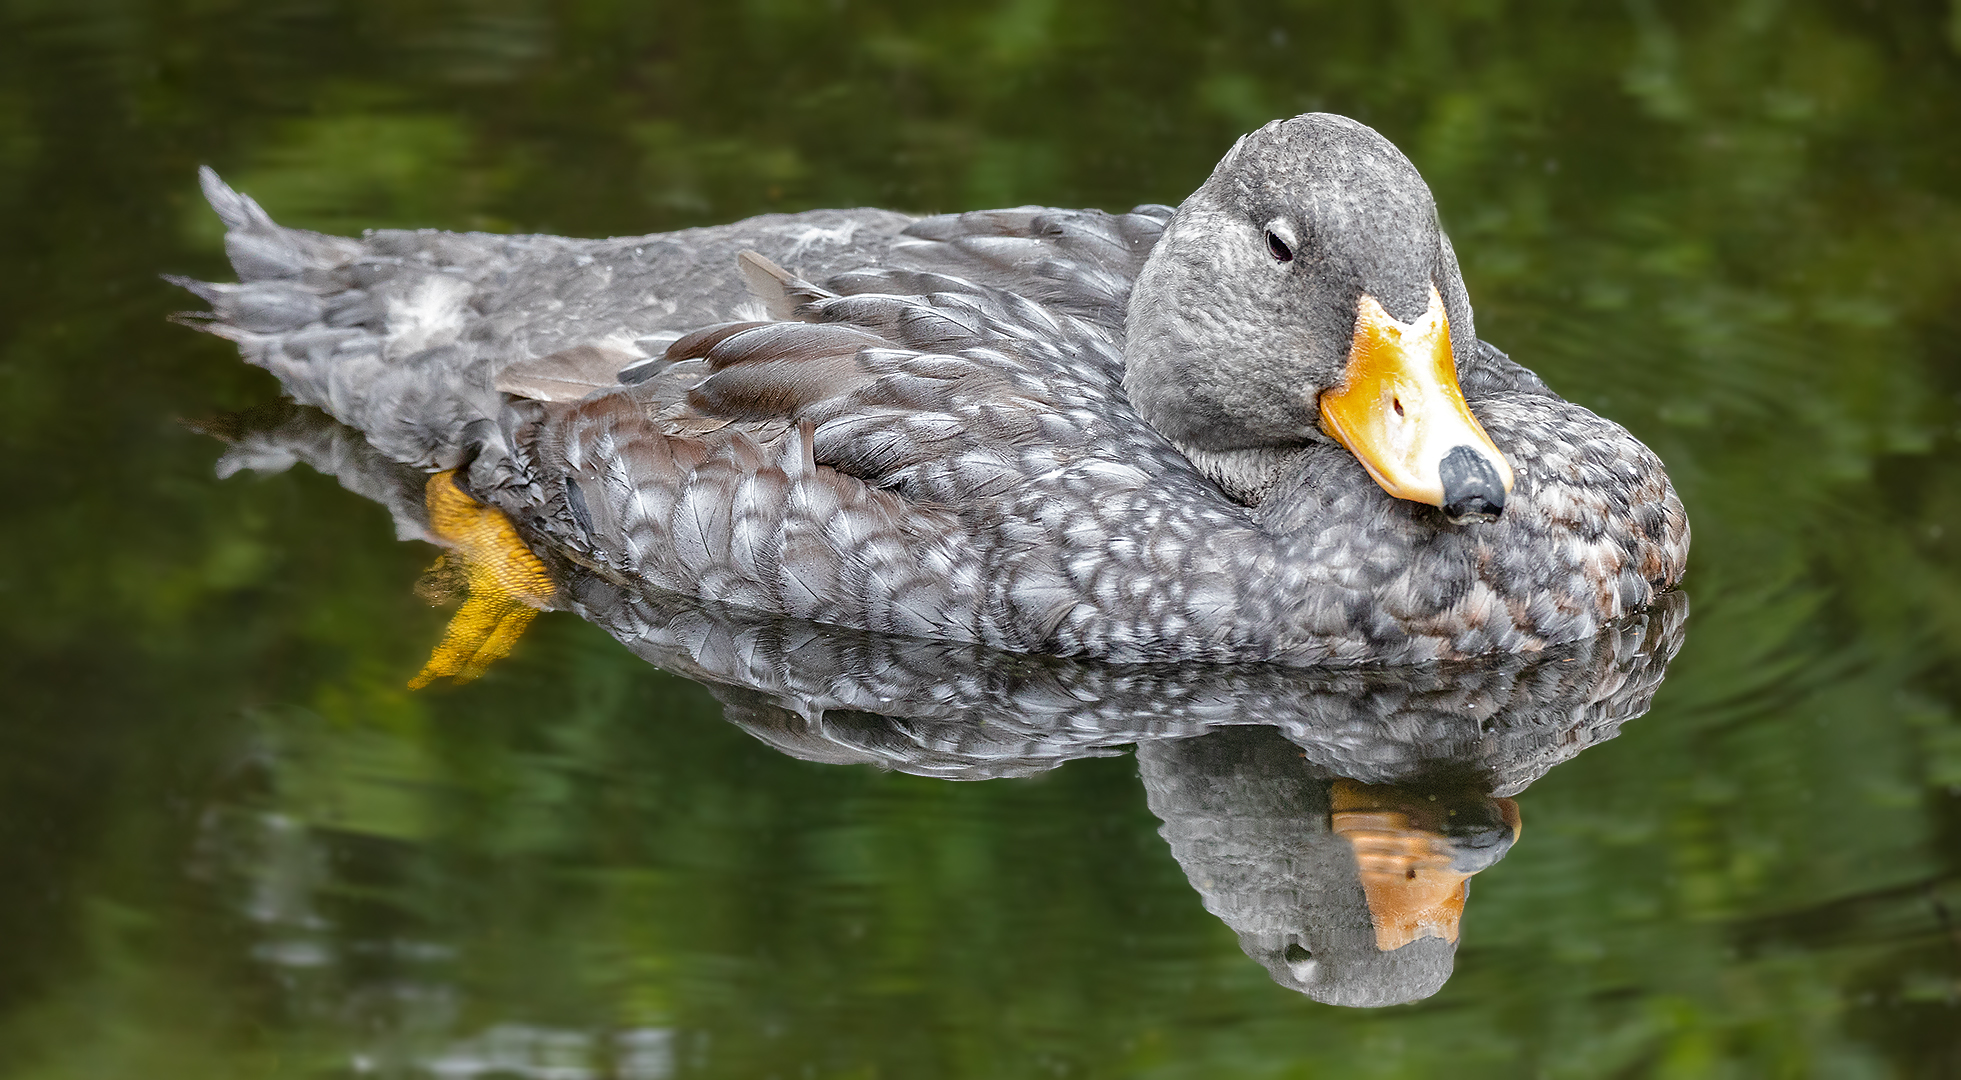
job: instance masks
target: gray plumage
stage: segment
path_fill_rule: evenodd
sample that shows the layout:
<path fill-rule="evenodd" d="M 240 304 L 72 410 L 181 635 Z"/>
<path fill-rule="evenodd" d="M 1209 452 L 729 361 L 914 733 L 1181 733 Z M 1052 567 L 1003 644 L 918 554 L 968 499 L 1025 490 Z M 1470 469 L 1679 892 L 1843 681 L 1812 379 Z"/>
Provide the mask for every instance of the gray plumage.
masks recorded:
<path fill-rule="evenodd" d="M 1222 726 L 1254 724 L 1278 728 L 1324 773 L 1370 783 L 1472 781 L 1500 795 L 1515 794 L 1559 762 L 1617 734 L 1622 724 L 1644 713 L 1686 634 L 1687 597 L 1672 591 L 1647 610 L 1617 620 L 1592 637 L 1527 654 L 1500 654 L 1425 666 L 1302 669 L 1278 664 L 1124 664 L 1004 652 L 977 645 L 856 632 L 704 602 L 670 591 L 627 585 L 569 563 L 558 564 L 560 604 L 595 623 L 647 661 L 705 684 L 730 707 L 730 719 L 788 754 L 813 760 L 862 762 L 925 776 L 966 779 L 1032 775 L 1077 758 L 1116 754 L 1129 744 L 1193 737 Z M 403 537 L 428 536 L 419 472 L 369 449 L 358 433 L 312 410 L 264 411 L 221 433 L 232 441 L 220 469 L 279 469 L 301 460 L 387 507 Z"/>
<path fill-rule="evenodd" d="M 952 780 L 1035 775 L 1074 759 L 1119 753 L 1128 745 L 1189 738 L 1223 727 L 1257 725 L 1278 729 L 1319 773 L 1370 783 L 1469 782 L 1500 795 L 1515 795 L 1554 766 L 1618 734 L 1623 724 L 1645 713 L 1685 635 L 1687 603 L 1679 593 L 1588 638 L 1533 654 L 1498 654 L 1439 665 L 1312 670 L 1273 664 L 1127 664 L 1007 653 L 980 646 L 838 631 L 795 620 L 770 619 L 649 590 L 626 592 L 590 573 L 565 579 L 571 605 L 650 662 L 703 683 L 724 703 L 729 719 L 779 750 L 808 760 L 861 763 Z"/>
<path fill-rule="evenodd" d="M 355 241 L 284 229 L 207 172 L 206 192 L 226 223 L 239 285 L 188 284 L 214 306 L 207 325 L 279 377 L 290 394 L 361 430 L 383 455 L 423 469 L 463 467 L 468 490 L 507 512 L 534 547 L 614 580 L 826 624 L 1016 650 L 1137 661 L 1414 662 L 1529 649 L 1588 638 L 1680 580 L 1688 545 L 1688 522 L 1657 458 L 1621 428 L 1551 394 L 1536 377 L 1475 337 L 1460 275 L 1422 180 L 1386 140 L 1351 120 L 1309 114 L 1243 138 L 1192 200 L 1123 214 L 1026 208 L 916 219 L 872 209 L 772 215 L 721 227 L 610 241 L 386 231 Z M 1444 296 L 1465 396 L 1519 476 L 1499 521 L 1456 527 L 1433 508 L 1392 499 L 1310 423 L 1313 395 L 1332 385 L 1364 289 L 1404 320 L 1433 283 Z M 1268 275 L 1262 229 L 1284 230 L 1302 254 L 1294 278 Z"/>

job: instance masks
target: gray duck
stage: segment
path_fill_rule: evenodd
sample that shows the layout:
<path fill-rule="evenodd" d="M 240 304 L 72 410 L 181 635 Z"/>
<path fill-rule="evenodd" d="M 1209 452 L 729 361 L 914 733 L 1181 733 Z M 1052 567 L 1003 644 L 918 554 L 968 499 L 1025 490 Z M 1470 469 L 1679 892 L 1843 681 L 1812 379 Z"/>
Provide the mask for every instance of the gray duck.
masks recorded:
<path fill-rule="evenodd" d="M 1123 214 L 1032 207 L 923 217 L 866 209 L 767 215 L 723 226 L 612 240 L 381 230 L 356 240 L 285 228 L 206 169 L 203 190 L 224 222 L 237 285 L 183 281 L 214 308 L 192 319 L 277 376 L 289 396 L 359 430 L 384 457 L 427 472 L 431 531 L 470 564 L 476 614 L 423 675 L 468 674 L 513 637 L 526 611 L 556 603 L 547 564 L 755 611 L 888 634 L 1121 661 L 1408 663 L 1527 651 L 1587 638 L 1680 582 L 1690 541 L 1687 518 L 1658 457 L 1621 427 L 1555 395 L 1537 376 L 1478 338 L 1458 264 L 1418 170 L 1380 134 L 1346 117 L 1308 113 L 1245 135 L 1180 207 L 1142 206 Z"/>

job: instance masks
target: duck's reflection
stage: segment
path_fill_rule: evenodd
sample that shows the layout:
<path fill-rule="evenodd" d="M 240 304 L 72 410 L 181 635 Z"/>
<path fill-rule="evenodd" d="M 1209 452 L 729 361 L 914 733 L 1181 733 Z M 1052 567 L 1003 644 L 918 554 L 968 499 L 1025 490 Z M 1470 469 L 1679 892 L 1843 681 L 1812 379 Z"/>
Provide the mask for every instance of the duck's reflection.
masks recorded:
<path fill-rule="evenodd" d="M 656 599 L 588 595 L 585 611 L 650 660 L 702 680 L 724 702 L 728 718 L 768 744 L 808 761 L 869 763 L 923 775 L 963 778 L 1027 775 L 1133 743 L 1151 810 L 1164 822 L 1162 833 L 1206 907 L 1237 933 L 1243 949 L 1283 985 L 1332 1004 L 1381 1007 L 1436 994 L 1452 969 L 1470 877 L 1502 859 L 1521 832 L 1515 792 L 1644 711 L 1682 639 L 1687 604 L 1679 597 L 1592 640 L 1541 654 L 1411 670 L 1316 672 L 1255 667 L 1126 669 L 1050 659 L 982 657 L 973 650 L 733 623 L 727 613 L 677 610 Z"/>
<path fill-rule="evenodd" d="M 748 614 L 639 590 L 563 565 L 556 570 L 560 601 L 654 664 L 700 682 L 722 701 L 728 720 L 786 754 L 811 761 L 870 764 L 925 776 L 966 779 L 1032 775 L 1077 758 L 1135 751 L 1149 804 L 1192 886 L 1277 982 L 1328 1003 L 1373 1007 L 1418 1000 L 1439 990 L 1452 970 L 1470 877 L 1500 860 L 1519 836 L 1520 812 L 1509 796 L 1646 710 L 1683 638 L 1687 602 L 1677 593 L 1591 639 L 1534 654 L 1404 669 L 1313 670 L 1266 665 L 1117 665 L 995 652 L 978 646 L 891 638 Z M 278 467 L 304 460 L 392 509 L 403 535 L 416 535 L 422 510 L 418 479 L 366 449 L 357 435 L 313 414 L 285 412 L 238 434 L 226 467 Z"/>
<path fill-rule="evenodd" d="M 1237 933 L 1242 949 L 1279 983 L 1333 1005 L 1382 1006 L 1421 999 L 1438 992 L 1451 971 L 1470 877 L 1501 859 L 1519 833 L 1517 804 L 1474 787 L 1368 784 L 1327 776 L 1306 762 L 1300 748 L 1269 728 L 1226 728 L 1196 738 L 1139 745 L 1137 753 L 1150 807 L 1164 823 L 1162 834 L 1207 908 Z"/>

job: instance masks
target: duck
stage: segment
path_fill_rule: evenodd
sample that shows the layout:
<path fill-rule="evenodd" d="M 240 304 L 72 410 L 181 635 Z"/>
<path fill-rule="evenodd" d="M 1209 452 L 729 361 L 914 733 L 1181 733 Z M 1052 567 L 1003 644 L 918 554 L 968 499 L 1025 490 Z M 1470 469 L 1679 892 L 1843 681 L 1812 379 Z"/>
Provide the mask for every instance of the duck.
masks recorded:
<path fill-rule="evenodd" d="M 233 342 L 292 399 L 358 431 L 378 455 L 424 474 L 430 535 L 468 568 L 470 598 L 420 680 L 476 673 L 557 597 L 557 570 L 774 616 L 876 634 L 1130 663 L 1408 664 L 1537 651 L 1587 638 L 1680 586 L 1691 538 L 1687 516 L 1660 459 L 1623 427 L 1557 395 L 1535 374 L 1477 336 L 1468 291 L 1430 190 L 1413 164 L 1383 135 L 1348 117 L 1310 112 L 1243 135 L 1188 199 L 1119 213 L 1031 206 L 924 216 L 864 208 L 768 215 L 719 226 L 610 239 L 379 229 L 355 239 L 284 227 L 206 168 L 201 175 L 238 282 L 179 281 L 211 306 L 179 318 Z"/>

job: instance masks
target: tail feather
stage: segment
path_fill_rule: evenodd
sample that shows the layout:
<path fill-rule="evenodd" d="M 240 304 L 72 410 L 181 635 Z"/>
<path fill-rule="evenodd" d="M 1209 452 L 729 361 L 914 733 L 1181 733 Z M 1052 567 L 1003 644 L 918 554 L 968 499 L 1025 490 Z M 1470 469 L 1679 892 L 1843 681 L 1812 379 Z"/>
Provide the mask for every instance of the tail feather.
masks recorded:
<path fill-rule="evenodd" d="M 199 184 L 207 201 L 229 230 L 251 229 L 256 226 L 269 231 L 279 228 L 255 201 L 227 185 L 210 166 L 199 166 Z"/>
<path fill-rule="evenodd" d="M 217 283 L 168 278 L 212 305 L 209 313 L 180 316 L 179 321 L 237 343 L 246 361 L 272 372 L 292 399 L 322 409 L 339 421 L 362 431 L 378 450 L 399 462 L 427 469 L 443 469 L 486 456 L 482 439 L 497 432 L 501 400 L 491 381 L 494 359 L 463 339 L 466 306 L 477 286 L 470 274 L 442 263 L 383 251 L 379 245 L 278 225 L 256 201 L 232 188 L 207 166 L 199 171 L 203 194 L 228 229 L 224 245 L 240 281 Z M 454 242 L 486 248 L 483 238 L 457 237 Z"/>
<path fill-rule="evenodd" d="M 302 278 L 306 271 L 342 265 L 360 254 L 360 244 L 348 239 L 278 226 L 256 201 L 228 186 L 210 166 L 201 166 L 199 172 L 200 186 L 208 202 L 227 227 L 226 253 L 243 282 Z"/>

